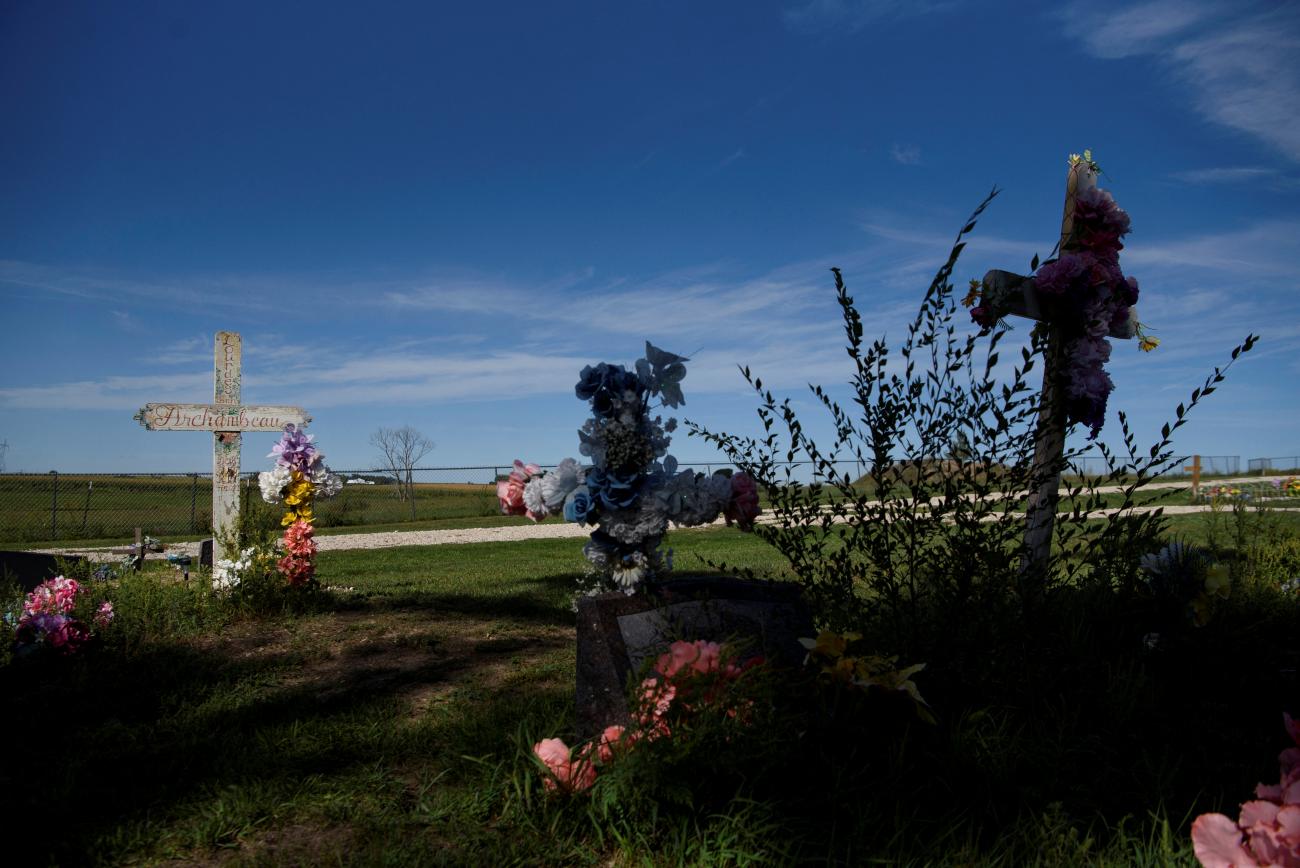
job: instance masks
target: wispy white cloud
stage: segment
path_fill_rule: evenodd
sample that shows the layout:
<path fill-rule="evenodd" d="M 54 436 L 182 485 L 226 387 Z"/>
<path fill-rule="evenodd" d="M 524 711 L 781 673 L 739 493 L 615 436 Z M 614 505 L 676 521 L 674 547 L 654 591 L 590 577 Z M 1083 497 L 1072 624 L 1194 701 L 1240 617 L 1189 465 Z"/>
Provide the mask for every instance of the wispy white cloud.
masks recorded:
<path fill-rule="evenodd" d="M 724 168 L 732 163 L 744 158 L 747 156 L 745 149 L 740 148 L 735 151 L 723 159 L 719 164 L 719 168 Z"/>
<path fill-rule="evenodd" d="M 1260 13 L 1234 5 L 1187 0 L 1155 0 L 1126 8 L 1104 7 L 1076 2 L 1058 13 L 1068 35 L 1079 40 L 1087 51 L 1102 60 L 1150 55 L 1169 70 L 1174 80 L 1184 87 L 1196 111 L 1209 120 L 1251 135 L 1293 160 L 1300 160 L 1300 66 L 1294 59 L 1300 55 L 1300 17 L 1294 4 L 1281 4 Z"/>
<path fill-rule="evenodd" d="M 195 402 L 197 397 L 212 391 L 212 376 L 209 370 L 198 373 L 146 376 L 110 376 L 95 380 L 82 380 L 56 384 L 10 387 L 0 387 L 0 406 L 29 409 L 89 410 L 118 410 L 133 409 L 150 402 Z"/>
<path fill-rule="evenodd" d="M 1205 3 L 1182 0 L 1153 0 L 1123 8 L 1102 9 L 1093 4 L 1078 3 L 1065 6 L 1060 13 L 1069 35 L 1082 41 L 1089 52 L 1098 58 L 1115 59 L 1155 52 L 1170 46 L 1176 37 L 1212 17 L 1214 10 Z"/>
<path fill-rule="evenodd" d="M 1123 257 L 1126 269 L 1131 265 L 1138 269 L 1155 266 L 1163 267 L 1173 273 L 1183 274 L 1207 269 L 1222 272 L 1235 279 L 1258 278 L 1294 278 L 1295 270 L 1293 259 L 1296 241 L 1300 234 L 1300 221 L 1277 220 L 1260 222 L 1244 228 L 1217 233 L 1205 233 L 1182 239 L 1172 239 L 1151 242 L 1130 236 Z"/>
<path fill-rule="evenodd" d="M 915 146 L 901 146 L 896 143 L 891 146 L 891 156 L 897 162 L 904 165 L 918 165 L 921 161 L 921 156 L 920 149 Z"/>
<path fill-rule="evenodd" d="M 1171 173 L 1171 178 L 1193 184 L 1230 184 L 1276 178 L 1280 173 L 1275 169 L 1264 167 L 1220 167 L 1214 168 L 1182 171 Z"/>

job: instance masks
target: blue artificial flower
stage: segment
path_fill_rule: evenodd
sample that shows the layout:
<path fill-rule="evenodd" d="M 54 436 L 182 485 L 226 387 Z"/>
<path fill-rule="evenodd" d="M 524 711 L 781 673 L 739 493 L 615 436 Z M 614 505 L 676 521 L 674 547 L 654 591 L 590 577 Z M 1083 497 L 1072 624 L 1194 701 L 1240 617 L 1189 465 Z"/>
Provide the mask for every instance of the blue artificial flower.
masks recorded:
<path fill-rule="evenodd" d="M 646 357 L 638 361 L 636 365 L 638 378 L 652 393 L 657 392 L 661 394 L 664 406 L 675 408 L 685 403 L 680 384 L 687 372 L 684 363 L 688 359 L 655 347 L 647 341 L 646 346 Z"/>
<path fill-rule="evenodd" d="M 626 392 L 630 390 L 636 394 L 638 402 L 644 391 L 644 387 L 636 375 L 626 370 L 623 366 L 601 363 L 593 367 L 589 366 L 584 367 L 580 374 L 580 379 L 575 388 L 575 393 L 579 399 L 591 400 L 594 414 L 598 417 L 607 417 L 617 410 Z"/>
<path fill-rule="evenodd" d="M 588 489 L 579 487 L 567 495 L 563 507 L 563 516 L 566 521 L 583 525 L 587 524 L 588 519 L 593 510 L 595 505 Z"/>
<path fill-rule="evenodd" d="M 630 507 L 636 502 L 643 479 L 640 474 L 617 474 L 600 467 L 595 467 L 587 474 L 586 481 L 588 490 L 592 497 L 598 500 L 600 504 L 609 509 L 625 509 Z"/>

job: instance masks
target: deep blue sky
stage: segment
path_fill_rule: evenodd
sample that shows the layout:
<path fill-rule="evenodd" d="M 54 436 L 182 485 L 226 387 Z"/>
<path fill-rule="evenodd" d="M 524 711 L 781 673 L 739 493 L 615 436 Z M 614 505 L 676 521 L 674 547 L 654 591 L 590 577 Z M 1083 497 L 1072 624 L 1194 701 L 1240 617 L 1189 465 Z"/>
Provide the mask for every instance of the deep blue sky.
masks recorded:
<path fill-rule="evenodd" d="M 575 452 L 585 409 L 571 393 L 582 364 L 636 359 L 646 339 L 692 358 L 682 416 L 725 430 L 754 431 L 754 403 L 734 366 L 745 363 L 816 418 L 804 383 L 842 384 L 850 377 L 828 266 L 841 266 L 873 333 L 897 339 L 966 215 L 995 184 L 1003 191 L 982 220 L 954 277 L 959 286 L 993 266 L 1021 270 L 1056 239 L 1068 153 L 1091 148 L 1134 226 L 1121 264 L 1142 283 L 1141 317 L 1164 343 L 1150 356 L 1117 342 L 1107 440 L 1116 442 L 1115 409 L 1128 409 L 1143 443 L 1248 331 L 1264 339 L 1180 432 L 1179 451 L 1248 457 L 1300 455 L 1295 382 L 1300 372 L 1300 5 L 1169 0 L 1137 4 L 898 3 L 845 0 L 708 3 L 682 2 L 448 4 L 7 2 L 0 17 L 0 292 L 8 324 L 0 348 L 0 434 L 9 471 L 207 470 L 210 450 L 202 435 L 146 433 L 130 417 L 145 401 L 209 401 L 212 333 L 227 328 L 245 336 L 244 400 L 304 405 L 333 467 L 369 466 L 373 429 L 412 424 L 439 443 L 427 464 L 550 463 Z M 246 437 L 244 469 L 258 470 L 273 438 Z M 672 451 L 687 460 L 714 454 L 682 432 Z"/>

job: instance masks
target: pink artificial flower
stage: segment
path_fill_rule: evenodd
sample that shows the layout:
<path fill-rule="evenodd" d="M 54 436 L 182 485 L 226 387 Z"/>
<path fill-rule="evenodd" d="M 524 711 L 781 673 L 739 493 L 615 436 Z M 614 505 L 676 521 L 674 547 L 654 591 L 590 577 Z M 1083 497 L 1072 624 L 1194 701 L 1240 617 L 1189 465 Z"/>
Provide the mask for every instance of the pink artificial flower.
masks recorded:
<path fill-rule="evenodd" d="M 105 628 L 111 623 L 115 616 L 112 603 L 109 601 L 104 601 L 98 609 L 93 619 L 95 625 L 101 629 Z"/>
<path fill-rule="evenodd" d="M 546 767 L 550 775 L 543 783 L 547 790 L 574 793 L 585 791 L 595 782 L 596 770 L 587 758 L 581 757 L 575 760 L 571 756 L 571 750 L 561 738 L 544 739 L 533 746 L 533 752 Z"/>
<path fill-rule="evenodd" d="M 299 519 L 287 527 L 283 537 L 286 549 L 289 553 L 299 557 L 310 557 L 316 553 L 317 545 L 312 538 L 314 533 L 313 526 L 307 522 Z"/>
<path fill-rule="evenodd" d="M 311 581 L 314 576 L 314 565 L 310 559 L 288 554 L 277 561 L 277 567 L 279 571 L 290 585 L 295 587 L 305 585 Z"/>
<path fill-rule="evenodd" d="M 525 464 L 516 458 L 514 462 L 514 468 L 507 479 L 497 482 L 497 494 L 503 513 L 509 515 L 526 515 L 528 511 L 524 503 L 524 488 L 531 477 L 542 472 L 537 464 Z"/>
<path fill-rule="evenodd" d="M 1288 714 L 1284 714 L 1284 727 L 1297 746 L 1285 749 L 1279 756 L 1282 780 L 1276 785 L 1260 784 L 1256 789 L 1256 800 L 1243 802 L 1237 823 L 1220 814 L 1208 814 L 1198 817 L 1191 828 L 1195 854 L 1206 868 L 1251 868 L 1255 866 L 1276 866 L 1300 868 L 1300 726 Z"/>
<path fill-rule="evenodd" d="M 631 747 L 635 743 L 636 734 L 627 730 L 623 725 L 613 725 L 605 728 L 600 737 L 597 748 L 597 755 L 602 763 L 610 763 L 616 755 Z"/>
<path fill-rule="evenodd" d="M 75 579 L 59 576 L 43 582 L 28 594 L 24 602 L 24 615 L 46 614 L 69 614 L 74 607 L 77 594 L 83 591 Z"/>
<path fill-rule="evenodd" d="M 649 677 L 642 682 L 642 693 L 640 706 L 637 716 L 637 720 L 645 730 L 644 737 L 649 740 L 670 735 L 671 731 L 664 719 L 677 693 L 676 687 L 665 680 L 661 681 Z"/>
<path fill-rule="evenodd" d="M 1243 837 L 1238 825 L 1223 814 L 1203 814 L 1194 821 L 1191 832 L 1195 855 L 1205 868 L 1258 868 L 1259 863 L 1243 847 Z"/>
<path fill-rule="evenodd" d="M 724 513 L 729 526 L 734 520 L 739 528 L 747 531 L 752 529 L 755 519 L 760 513 L 757 485 L 754 479 L 745 473 L 741 472 L 731 476 L 731 496 Z"/>

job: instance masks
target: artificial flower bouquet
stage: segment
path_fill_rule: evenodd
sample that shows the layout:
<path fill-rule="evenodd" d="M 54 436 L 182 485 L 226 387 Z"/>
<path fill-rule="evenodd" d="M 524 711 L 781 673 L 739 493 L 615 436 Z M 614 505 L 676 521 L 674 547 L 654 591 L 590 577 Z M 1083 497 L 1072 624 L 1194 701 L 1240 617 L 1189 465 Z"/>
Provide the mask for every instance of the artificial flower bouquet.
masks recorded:
<path fill-rule="evenodd" d="M 324 455 L 312 442 L 314 438 L 289 423 L 285 428 L 280 441 L 267 456 L 277 458 L 273 469 L 259 474 L 259 487 L 266 502 L 286 506 L 281 525 L 285 528 L 282 540 L 284 553 L 276 563 L 276 568 L 291 587 L 307 587 L 315 585 L 314 562 L 317 546 L 313 539 L 313 501 L 334 496 L 342 489 L 342 482 L 324 463 Z"/>
<path fill-rule="evenodd" d="M 1258 784 L 1254 800 L 1243 802 L 1237 821 L 1218 813 L 1199 815 L 1192 825 L 1191 836 L 1196 857 L 1205 868 L 1261 868 L 1265 866 L 1300 866 L 1300 723 L 1283 713 L 1285 731 L 1295 744 L 1279 753 L 1280 779 L 1278 784 Z"/>
<path fill-rule="evenodd" d="M 765 663 L 761 656 L 741 661 L 733 647 L 706 640 L 675 641 L 653 662 L 652 671 L 635 686 L 629 724 L 607 726 L 598 737 L 574 749 L 558 738 L 544 739 L 533 745 L 533 753 L 542 768 L 545 789 L 558 794 L 577 794 L 588 789 L 621 758 L 654 742 L 687 753 L 708 741 L 700 727 L 721 722 L 729 729 L 750 726 L 755 712 L 755 675 L 749 674 Z"/>
<path fill-rule="evenodd" d="M 517 460 L 508 478 L 498 483 L 498 497 L 504 514 L 525 515 L 537 522 L 554 514 L 584 526 L 596 526 L 584 550 L 596 582 L 591 592 L 618 590 L 630 594 L 646 582 L 671 571 L 671 552 L 664 556 L 660 547 L 669 523 L 692 527 L 710 523 L 721 515 L 747 531 L 759 513 L 757 484 L 748 474 L 720 471 L 710 476 L 678 468 L 677 462 L 667 451 L 677 419 L 651 415 L 651 401 L 657 397 L 662 407 L 675 408 L 685 403 L 680 384 L 686 373 L 686 358 L 659 349 L 647 342 L 645 356 L 637 361 L 633 370 L 605 363 L 583 368 L 574 393 L 590 404 L 592 414 L 579 432 L 581 454 L 592 460 L 587 466 L 570 457 L 548 472 Z"/>
<path fill-rule="evenodd" d="M 1038 266 L 1034 257 L 1033 285 L 1043 319 L 1063 329 L 1066 342 L 1066 410 L 1069 423 L 1081 423 L 1090 429 L 1090 440 L 1096 437 L 1103 425 L 1108 397 L 1114 384 L 1104 367 L 1110 358 L 1111 346 L 1106 336 L 1139 337 L 1139 349 L 1150 352 L 1160 341 L 1144 332 L 1135 312 L 1140 289 L 1135 278 L 1124 275 L 1119 265 L 1120 239 L 1130 232 L 1130 218 L 1107 191 L 1095 186 L 1095 175 L 1101 171 L 1087 150 L 1082 156 L 1070 154 L 1072 186 L 1072 219 L 1067 219 L 1068 237 L 1064 237 L 1059 257 Z M 1021 298 L 972 279 L 970 292 L 964 300 L 974 321 L 987 333 L 1008 314 L 1023 313 Z"/>
<path fill-rule="evenodd" d="M 808 652 L 804 665 L 815 668 L 818 680 L 826 684 L 855 689 L 867 694 L 876 693 L 906 697 L 912 704 L 918 717 L 929 724 L 937 722 L 928 704 L 921 695 L 911 677 L 927 668 L 923 662 L 902 668 L 897 667 L 897 657 L 868 653 L 865 649 L 862 635 L 855 632 L 838 633 L 824 629 L 814 638 L 800 638 L 800 642 Z"/>
<path fill-rule="evenodd" d="M 45 650 L 65 655 L 73 654 L 88 644 L 111 624 L 114 618 L 113 604 L 106 600 L 95 600 L 88 587 L 75 579 L 59 576 L 42 583 L 25 596 L 20 614 L 6 612 L 5 621 L 14 631 L 14 654 L 23 657 Z"/>

